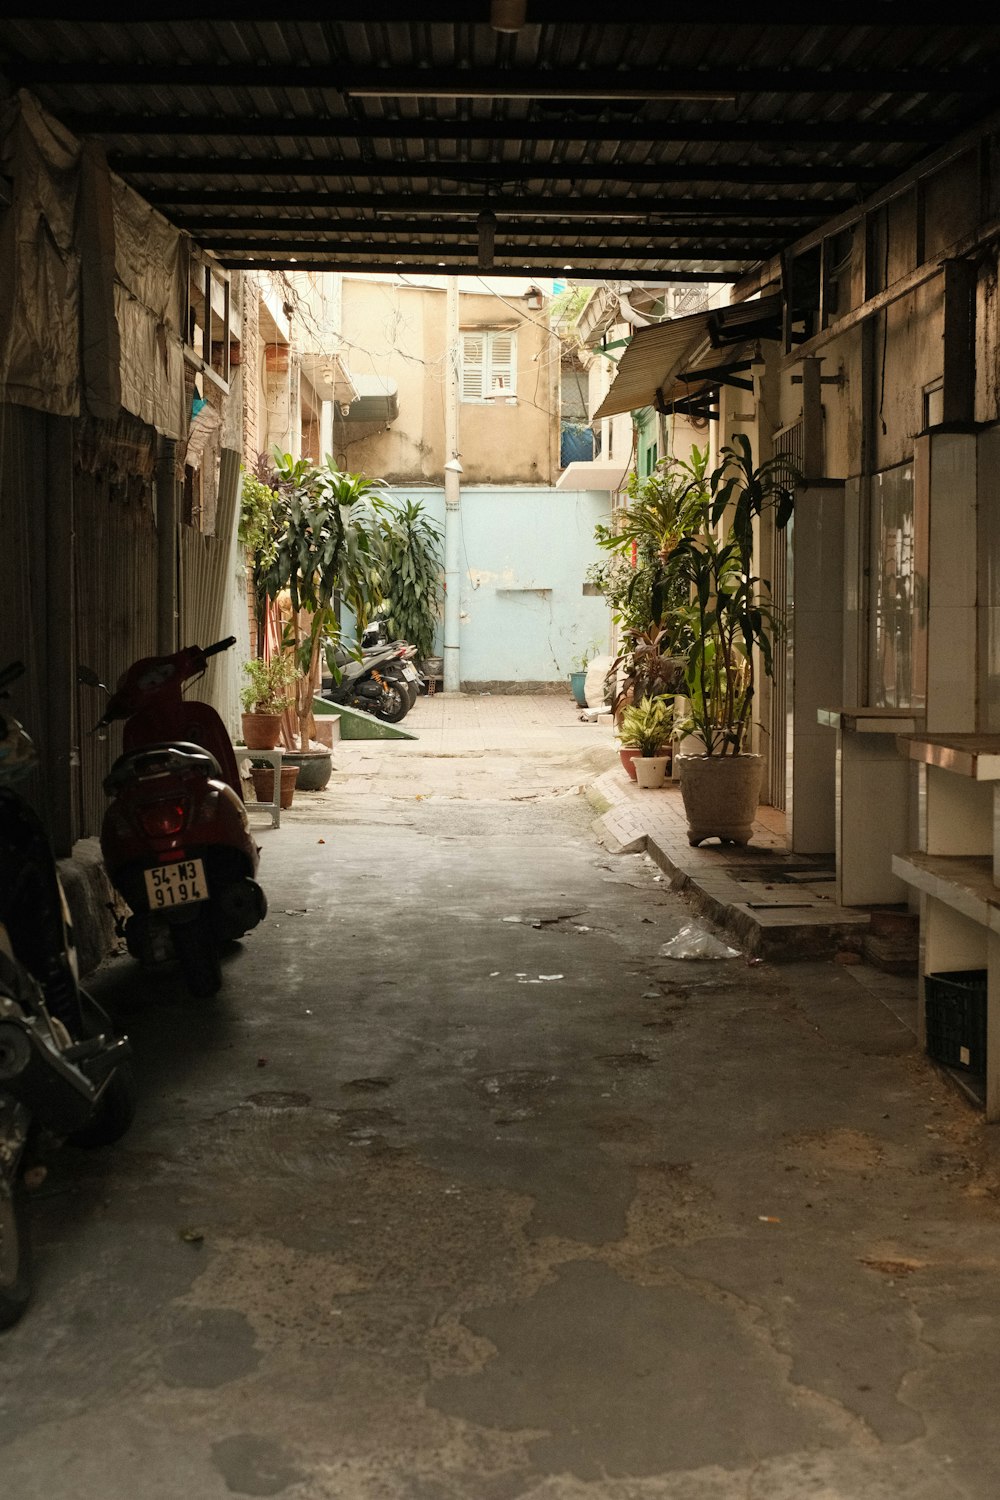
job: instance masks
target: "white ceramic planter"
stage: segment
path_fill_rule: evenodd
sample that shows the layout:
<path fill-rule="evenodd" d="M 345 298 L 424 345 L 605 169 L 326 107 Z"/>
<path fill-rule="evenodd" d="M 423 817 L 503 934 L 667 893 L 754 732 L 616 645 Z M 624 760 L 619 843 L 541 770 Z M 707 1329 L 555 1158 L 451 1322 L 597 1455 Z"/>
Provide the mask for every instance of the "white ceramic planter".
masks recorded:
<path fill-rule="evenodd" d="M 756 755 L 724 756 L 680 755 L 679 760 L 679 782 L 687 818 L 689 843 L 695 847 L 710 837 L 718 837 L 721 841 L 746 845 L 751 837 L 754 817 L 758 805 L 764 758 Z"/>
<path fill-rule="evenodd" d="M 645 757 L 640 755 L 633 760 L 637 783 L 642 788 L 651 789 L 664 786 L 668 761 L 668 756 Z"/>

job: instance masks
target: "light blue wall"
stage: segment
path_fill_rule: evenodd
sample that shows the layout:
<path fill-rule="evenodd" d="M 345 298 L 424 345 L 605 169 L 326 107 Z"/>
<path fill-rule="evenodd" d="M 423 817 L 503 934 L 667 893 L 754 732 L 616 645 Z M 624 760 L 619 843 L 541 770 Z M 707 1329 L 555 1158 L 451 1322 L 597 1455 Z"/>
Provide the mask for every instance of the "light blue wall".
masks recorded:
<path fill-rule="evenodd" d="M 594 540 L 594 526 L 610 515 L 610 496 L 605 492 L 566 492 L 537 487 L 470 487 L 461 490 L 461 605 L 460 674 L 462 682 L 564 682 L 579 656 L 609 650 L 610 614 L 603 598 L 582 593 L 589 564 L 604 559 Z M 443 531 L 445 514 L 443 489 L 393 488 L 393 496 L 419 501 Z M 436 651 L 443 650 L 443 630 L 439 630 Z"/>

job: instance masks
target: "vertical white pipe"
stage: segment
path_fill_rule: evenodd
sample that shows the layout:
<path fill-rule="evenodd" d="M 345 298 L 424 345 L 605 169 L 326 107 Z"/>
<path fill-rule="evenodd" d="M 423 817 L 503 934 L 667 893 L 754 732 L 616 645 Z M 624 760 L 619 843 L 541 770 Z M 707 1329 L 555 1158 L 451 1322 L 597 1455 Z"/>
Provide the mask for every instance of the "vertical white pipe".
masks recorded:
<path fill-rule="evenodd" d="M 447 279 L 446 302 L 446 365 L 444 398 L 445 442 L 444 488 L 445 494 L 445 599 L 443 685 L 445 692 L 458 692 L 460 688 L 460 548 L 461 528 L 460 505 L 460 471 L 458 467 L 459 379 L 459 352 L 458 283 L 456 277 L 450 275 Z"/>

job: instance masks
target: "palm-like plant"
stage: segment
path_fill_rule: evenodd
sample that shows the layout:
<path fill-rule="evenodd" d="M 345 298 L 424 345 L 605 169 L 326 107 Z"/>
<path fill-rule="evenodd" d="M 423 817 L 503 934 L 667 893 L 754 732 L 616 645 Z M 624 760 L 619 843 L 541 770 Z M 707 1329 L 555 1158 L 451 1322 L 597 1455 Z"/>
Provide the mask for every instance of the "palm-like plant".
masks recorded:
<path fill-rule="evenodd" d="M 334 642 L 340 637 L 335 598 L 338 594 L 352 609 L 361 631 L 379 594 L 377 534 L 371 501 L 380 494 L 380 482 L 276 453 L 274 486 L 281 515 L 281 528 L 272 559 L 263 572 L 262 588 L 272 602 L 287 588 L 292 611 L 283 644 L 293 655 L 301 673 L 295 691 L 301 749 L 308 748 L 308 727 L 320 669 L 320 656 L 324 642 Z M 303 626 L 303 613 L 310 615 L 308 626 Z"/>
<path fill-rule="evenodd" d="M 416 648 L 418 657 L 424 659 L 431 656 L 442 594 L 442 532 L 427 517 L 421 504 L 408 500 L 397 506 L 380 499 L 376 505 L 380 544 L 380 573 L 384 607 L 391 637 L 409 642 Z"/>
<path fill-rule="evenodd" d="M 778 457 L 755 468 L 749 439 L 737 433 L 731 446 L 722 448 L 722 461 L 710 478 L 711 500 L 707 526 L 699 534 L 683 537 L 671 556 L 671 571 L 690 598 L 681 611 L 691 636 L 684 670 L 691 717 L 681 728 L 699 733 L 709 756 L 741 754 L 751 721 L 755 690 L 756 652 L 766 675 L 771 675 L 773 663 L 772 643 L 783 625 L 770 601 L 768 582 L 752 574 L 753 524 L 768 506 L 775 509 L 775 525 L 783 529 L 791 516 L 798 473 L 788 460 Z M 721 541 L 712 529 L 725 519 L 730 523 Z"/>

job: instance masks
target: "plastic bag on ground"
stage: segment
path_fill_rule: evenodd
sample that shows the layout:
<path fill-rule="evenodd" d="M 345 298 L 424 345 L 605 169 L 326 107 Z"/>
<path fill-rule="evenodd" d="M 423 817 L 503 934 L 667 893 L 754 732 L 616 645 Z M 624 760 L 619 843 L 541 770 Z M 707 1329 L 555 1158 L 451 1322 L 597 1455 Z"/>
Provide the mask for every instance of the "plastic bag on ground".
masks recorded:
<path fill-rule="evenodd" d="M 695 923 L 684 924 L 674 938 L 660 948 L 660 956 L 675 959 L 729 959 L 741 957 L 739 950 L 726 944 L 702 927 Z"/>

